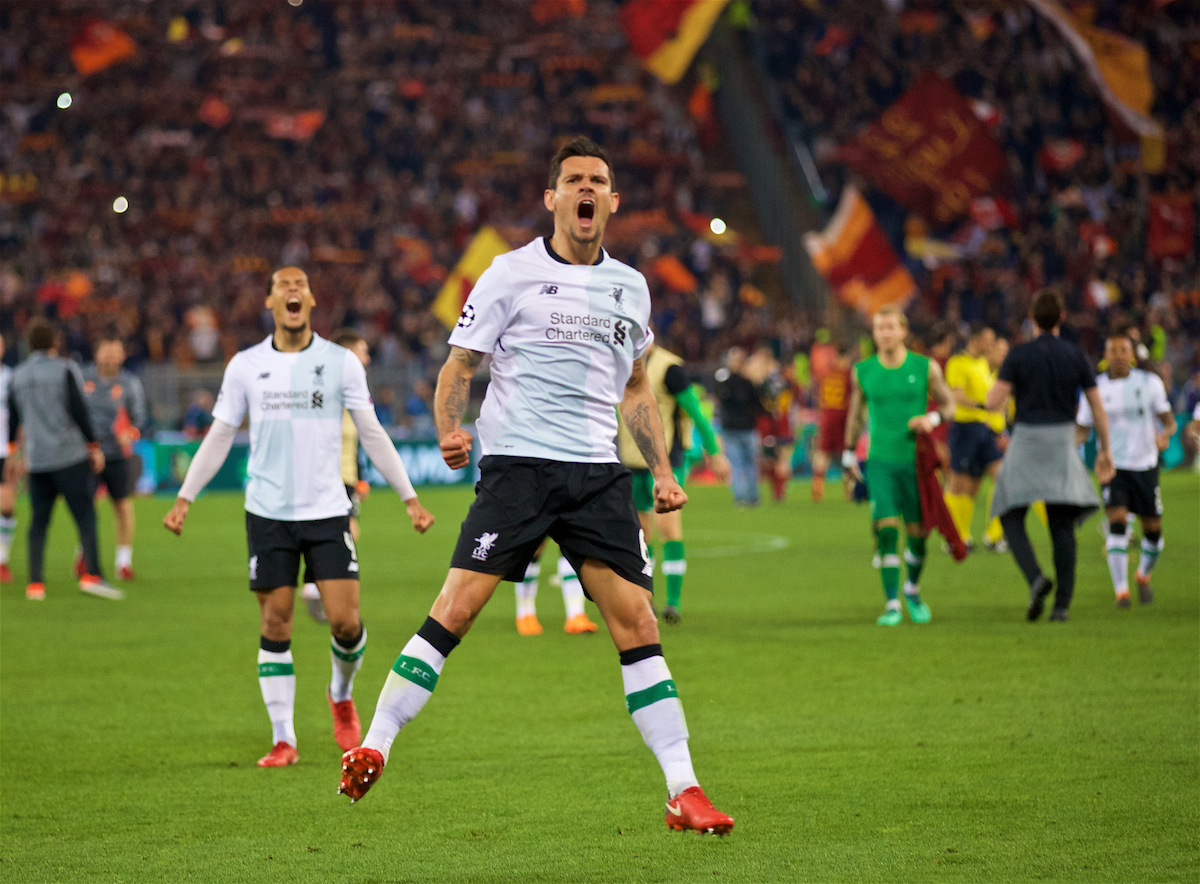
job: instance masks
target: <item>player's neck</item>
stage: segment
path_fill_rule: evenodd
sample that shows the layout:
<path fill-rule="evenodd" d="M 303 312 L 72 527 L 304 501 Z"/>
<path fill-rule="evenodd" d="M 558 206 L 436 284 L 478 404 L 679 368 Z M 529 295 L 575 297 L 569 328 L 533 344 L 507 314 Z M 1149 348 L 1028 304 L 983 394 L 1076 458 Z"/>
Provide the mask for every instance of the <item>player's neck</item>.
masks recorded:
<path fill-rule="evenodd" d="M 273 345 L 276 350 L 282 352 L 299 352 L 305 349 L 311 344 L 313 337 L 312 327 L 307 325 L 300 329 L 294 330 L 282 328 L 277 326 L 273 336 Z"/>
<path fill-rule="evenodd" d="M 119 373 L 119 368 L 110 371 L 97 366 L 97 374 L 99 378 L 110 379 L 116 378 Z"/>
<path fill-rule="evenodd" d="M 1107 372 L 1108 375 L 1111 380 L 1118 380 L 1127 378 L 1131 373 L 1131 369 L 1127 369 L 1122 373 L 1114 373 L 1113 369 L 1110 367 Z"/>
<path fill-rule="evenodd" d="M 904 361 L 907 355 L 907 349 L 902 344 L 893 350 L 884 351 L 880 350 L 878 354 L 879 360 L 884 367 L 893 368 L 899 367 Z"/>
<path fill-rule="evenodd" d="M 575 265 L 592 265 L 596 264 L 600 256 L 602 245 L 599 237 L 590 242 L 578 242 L 572 239 L 565 230 L 557 229 L 549 241 L 554 254 L 567 263 Z"/>

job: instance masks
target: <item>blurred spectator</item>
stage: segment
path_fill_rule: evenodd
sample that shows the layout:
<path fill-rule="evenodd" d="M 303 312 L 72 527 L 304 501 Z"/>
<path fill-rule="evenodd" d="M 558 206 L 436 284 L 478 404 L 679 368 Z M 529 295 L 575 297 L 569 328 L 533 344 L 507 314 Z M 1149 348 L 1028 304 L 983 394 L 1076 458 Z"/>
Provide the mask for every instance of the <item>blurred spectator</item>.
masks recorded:
<path fill-rule="evenodd" d="M 389 386 L 380 386 L 373 397 L 375 412 L 381 424 L 386 427 L 392 427 L 395 423 L 393 409 L 395 398 L 395 391 Z"/>
<path fill-rule="evenodd" d="M 405 404 L 405 415 L 414 436 L 420 437 L 437 438 L 432 413 L 433 391 L 429 383 L 421 378 L 414 383 L 413 388 Z"/>
<path fill-rule="evenodd" d="M 199 389 L 193 395 L 182 421 L 181 429 L 188 440 L 196 440 L 201 438 L 206 434 L 212 423 L 212 410 L 215 404 L 215 399 L 212 393 L 206 389 Z"/>
<path fill-rule="evenodd" d="M 759 502 L 758 475 L 758 457 L 760 441 L 756 428 L 758 419 L 768 414 L 762 404 L 756 384 L 746 373 L 756 365 L 746 365 L 749 361 L 744 350 L 734 347 L 726 353 L 723 367 L 716 374 L 716 398 L 725 451 L 731 467 L 731 488 L 735 503 L 740 506 L 757 506 Z"/>

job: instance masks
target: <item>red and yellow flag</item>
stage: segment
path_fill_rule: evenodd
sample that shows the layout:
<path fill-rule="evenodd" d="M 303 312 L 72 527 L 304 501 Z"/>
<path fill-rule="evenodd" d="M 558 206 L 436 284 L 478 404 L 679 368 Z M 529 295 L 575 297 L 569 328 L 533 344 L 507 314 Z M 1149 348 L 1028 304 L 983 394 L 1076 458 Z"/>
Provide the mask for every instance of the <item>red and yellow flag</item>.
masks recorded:
<path fill-rule="evenodd" d="M 484 226 L 474 236 L 463 255 L 443 285 L 431 308 L 434 314 L 449 331 L 455 327 L 471 289 L 496 256 L 507 253 L 511 249 L 509 244 L 492 226 Z"/>
<path fill-rule="evenodd" d="M 78 73 L 85 77 L 103 70 L 121 61 L 134 57 L 137 53 L 137 46 L 130 36 L 103 19 L 90 18 L 85 21 L 71 40 L 70 57 Z"/>
<path fill-rule="evenodd" d="M 696 54 L 710 34 L 718 18 L 730 0 L 627 0 L 619 11 L 619 21 L 630 47 L 643 61 L 643 66 L 663 82 L 673 85 L 683 77 Z"/>
<path fill-rule="evenodd" d="M 888 304 L 905 304 L 916 291 L 915 283 L 876 221 L 869 205 L 855 188 L 847 187 L 831 220 L 823 231 L 805 235 L 805 244 L 815 267 L 842 301 L 869 316 Z"/>

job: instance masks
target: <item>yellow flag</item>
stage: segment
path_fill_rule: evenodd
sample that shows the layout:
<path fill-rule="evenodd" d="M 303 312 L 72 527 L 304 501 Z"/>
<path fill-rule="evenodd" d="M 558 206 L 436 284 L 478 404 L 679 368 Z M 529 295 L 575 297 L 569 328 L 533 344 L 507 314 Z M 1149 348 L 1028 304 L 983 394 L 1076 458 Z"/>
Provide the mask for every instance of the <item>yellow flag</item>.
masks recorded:
<path fill-rule="evenodd" d="M 495 257 L 511 250 L 508 243 L 492 226 L 484 226 L 474 236 L 463 255 L 445 282 L 433 304 L 432 311 L 448 330 L 452 330 L 456 325 L 464 304 L 473 286 Z"/>

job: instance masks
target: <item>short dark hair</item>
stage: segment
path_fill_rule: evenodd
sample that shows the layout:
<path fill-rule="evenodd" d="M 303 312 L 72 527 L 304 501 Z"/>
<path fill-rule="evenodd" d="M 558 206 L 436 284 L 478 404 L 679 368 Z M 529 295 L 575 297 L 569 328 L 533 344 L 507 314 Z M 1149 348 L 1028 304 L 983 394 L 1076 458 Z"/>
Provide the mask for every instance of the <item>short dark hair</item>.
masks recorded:
<path fill-rule="evenodd" d="M 557 180 L 561 173 L 561 167 L 564 160 L 571 157 L 595 157 L 601 159 L 608 168 L 608 173 L 610 189 L 615 192 L 615 176 L 606 150 L 585 136 L 576 136 L 562 146 L 552 159 L 549 174 L 548 189 L 553 190 L 557 188 Z"/>
<path fill-rule="evenodd" d="M 330 339 L 334 343 L 348 349 L 366 340 L 365 338 L 352 328 L 341 328 L 334 332 Z"/>
<path fill-rule="evenodd" d="M 97 349 L 104 344 L 113 342 L 118 343 L 124 346 L 124 341 L 121 335 L 114 329 L 110 328 L 101 333 L 95 340 L 95 348 Z"/>
<path fill-rule="evenodd" d="M 1032 314 L 1035 322 L 1040 329 L 1047 331 L 1051 330 L 1060 324 L 1064 311 L 1064 304 L 1058 293 L 1050 289 L 1042 289 L 1037 295 L 1033 303 Z"/>
<path fill-rule="evenodd" d="M 43 317 L 38 317 L 31 321 L 27 329 L 27 340 L 32 351 L 43 351 L 52 349 L 55 345 L 57 338 L 57 329 L 51 321 Z"/>
<path fill-rule="evenodd" d="M 970 324 L 968 332 L 968 338 L 973 339 L 984 333 L 986 331 L 990 330 L 990 326 L 986 323 L 982 321 L 975 321 Z"/>

